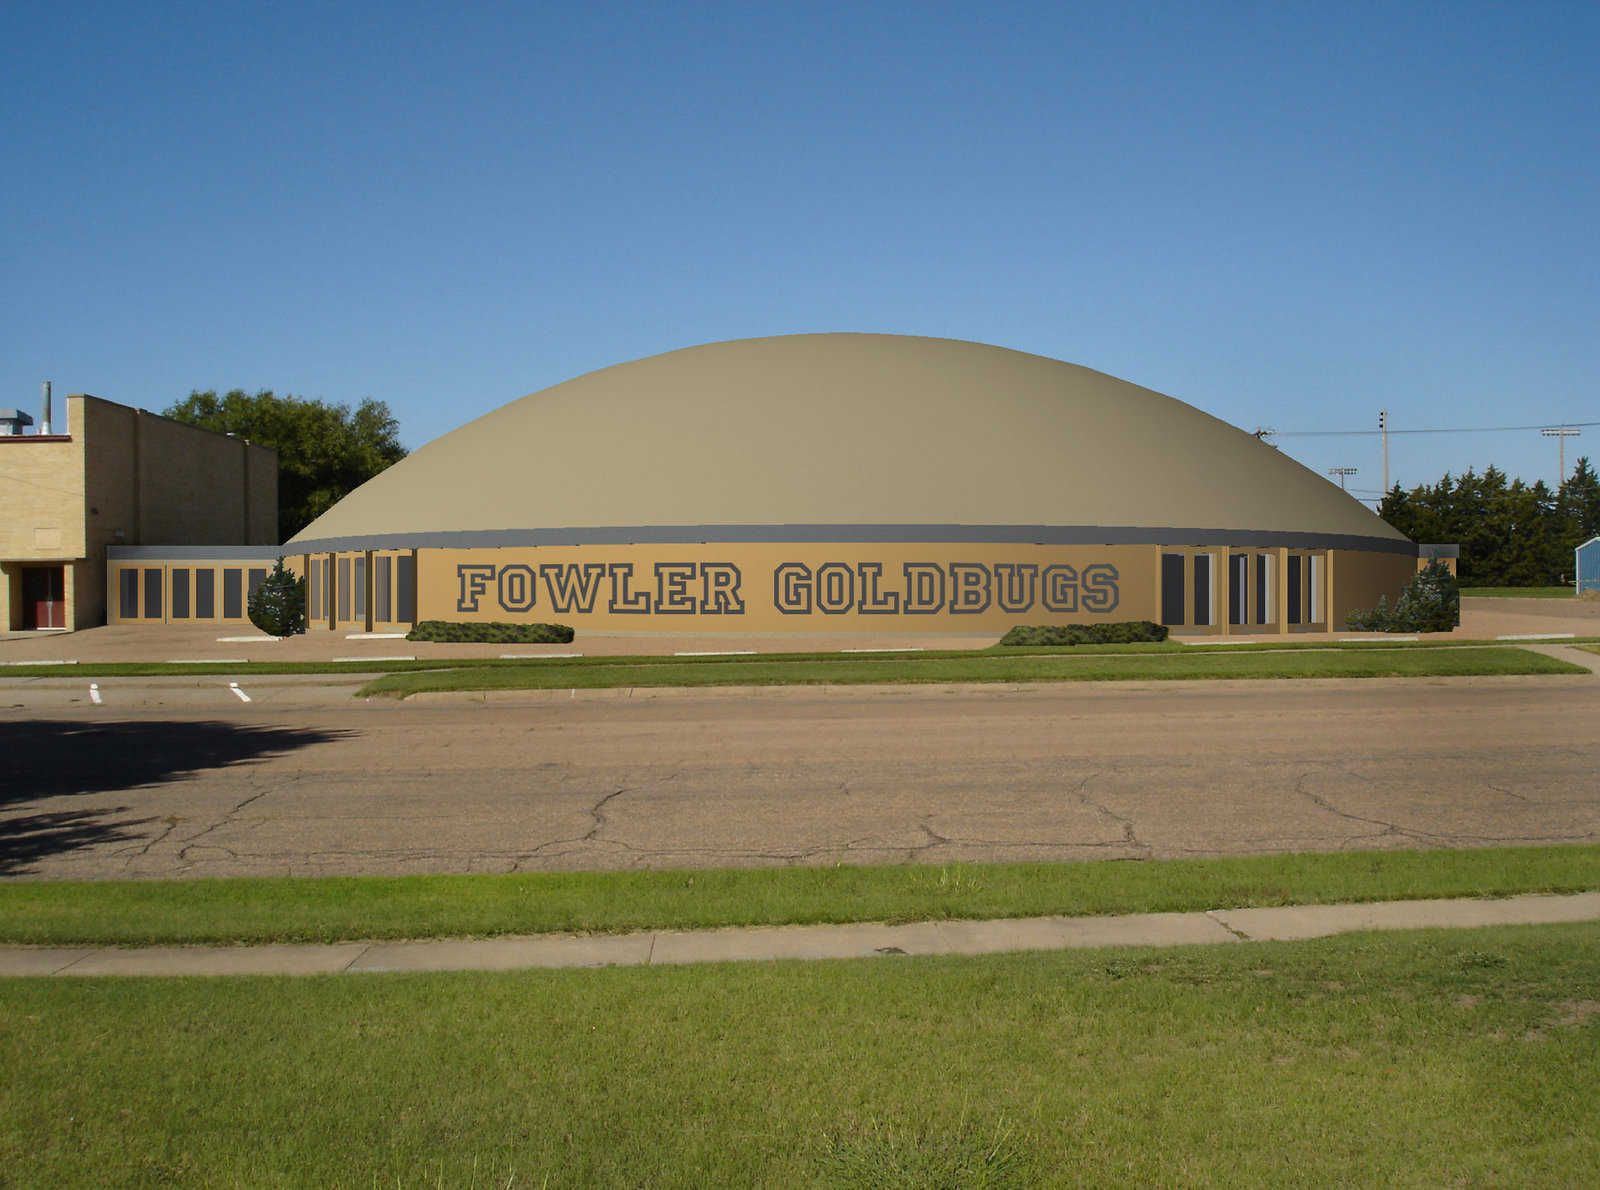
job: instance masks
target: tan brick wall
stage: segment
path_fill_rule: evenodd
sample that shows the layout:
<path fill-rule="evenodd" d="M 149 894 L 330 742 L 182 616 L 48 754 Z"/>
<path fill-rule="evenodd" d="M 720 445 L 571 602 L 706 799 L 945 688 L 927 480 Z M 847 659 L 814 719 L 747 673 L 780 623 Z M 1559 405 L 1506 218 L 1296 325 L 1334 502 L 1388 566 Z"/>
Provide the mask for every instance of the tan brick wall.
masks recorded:
<path fill-rule="evenodd" d="M 69 441 L 39 440 L 32 438 L 0 438 L 0 504 L 6 515 L 0 518 L 0 558 L 11 560 L 58 560 L 84 557 L 84 476 L 81 440 L 76 437 Z"/>
<path fill-rule="evenodd" d="M 0 438 L 0 506 L 6 510 L 0 521 L 0 560 L 4 573 L 0 580 L 0 630 L 22 627 L 22 568 L 25 563 L 70 563 L 85 556 L 84 473 L 81 437 L 75 435 L 67 440 L 41 439 L 37 437 Z M 71 578 L 68 574 L 68 611 L 71 611 Z"/>
<path fill-rule="evenodd" d="M 124 544 L 272 544 L 276 543 L 277 453 L 228 436 L 198 429 L 166 418 L 88 398 L 88 430 L 96 455 L 91 461 L 91 476 L 105 454 L 121 454 L 126 461 L 120 466 L 108 458 L 107 473 L 119 480 L 125 492 L 136 470 L 137 493 L 131 493 L 135 523 Z"/>

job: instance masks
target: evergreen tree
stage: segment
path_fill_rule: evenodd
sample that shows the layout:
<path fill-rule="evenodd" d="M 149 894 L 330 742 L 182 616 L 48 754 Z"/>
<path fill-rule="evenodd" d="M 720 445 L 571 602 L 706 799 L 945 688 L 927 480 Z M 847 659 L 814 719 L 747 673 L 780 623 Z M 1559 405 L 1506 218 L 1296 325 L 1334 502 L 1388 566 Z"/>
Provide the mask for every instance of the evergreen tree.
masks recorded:
<path fill-rule="evenodd" d="M 1572 475 L 1553 493 L 1542 480 L 1529 485 L 1491 465 L 1481 474 L 1470 468 L 1458 477 L 1446 474 L 1434 484 L 1421 484 L 1407 492 L 1396 484 L 1383 498 L 1378 510 L 1386 521 L 1415 541 L 1460 545 L 1460 582 L 1470 586 L 1536 586 L 1565 584 L 1572 580 L 1574 547 L 1600 533 L 1600 479 L 1586 457 L 1578 459 Z"/>
<path fill-rule="evenodd" d="M 303 633 L 306 627 L 306 583 L 304 578 L 296 577 L 285 568 L 284 559 L 280 555 L 274 568 L 248 597 L 248 616 L 254 626 L 271 636 L 282 637 Z"/>

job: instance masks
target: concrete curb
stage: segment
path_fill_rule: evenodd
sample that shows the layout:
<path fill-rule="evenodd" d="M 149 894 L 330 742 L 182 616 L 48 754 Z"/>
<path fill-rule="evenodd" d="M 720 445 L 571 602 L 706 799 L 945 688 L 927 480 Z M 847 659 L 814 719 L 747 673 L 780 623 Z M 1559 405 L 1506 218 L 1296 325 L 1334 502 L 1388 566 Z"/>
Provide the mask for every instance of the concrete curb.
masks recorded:
<path fill-rule="evenodd" d="M 0 947 L 0 977 L 298 975 L 419 971 L 501 970 L 876 957 L 887 955 L 966 955 L 1121 946 L 1177 946 L 1306 939 L 1360 931 L 1600 921 L 1600 891 L 1580 894 L 1279 907 L 1136 915 L 927 922 L 892 925 L 877 923 L 644 932 L 626 935 L 557 935 L 367 943 L 217 947 L 91 948 Z"/>

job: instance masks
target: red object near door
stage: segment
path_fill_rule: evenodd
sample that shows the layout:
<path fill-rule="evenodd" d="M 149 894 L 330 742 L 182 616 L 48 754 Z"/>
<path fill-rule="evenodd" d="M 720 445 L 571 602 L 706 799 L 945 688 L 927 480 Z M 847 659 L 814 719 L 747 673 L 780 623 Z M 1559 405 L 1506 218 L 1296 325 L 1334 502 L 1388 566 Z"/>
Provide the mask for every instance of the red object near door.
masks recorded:
<path fill-rule="evenodd" d="M 53 628 L 65 628 L 64 566 L 28 567 L 22 571 L 23 591 L 24 629 Z"/>

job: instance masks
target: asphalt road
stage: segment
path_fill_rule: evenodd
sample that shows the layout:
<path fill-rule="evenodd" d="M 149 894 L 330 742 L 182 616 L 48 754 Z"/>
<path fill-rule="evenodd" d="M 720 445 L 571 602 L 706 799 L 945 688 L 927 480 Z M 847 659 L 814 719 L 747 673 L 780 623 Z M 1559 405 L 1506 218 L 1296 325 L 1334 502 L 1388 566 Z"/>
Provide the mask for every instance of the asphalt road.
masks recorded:
<path fill-rule="evenodd" d="M 252 679 L 246 704 L 222 679 L 101 680 L 93 703 L 86 681 L 7 685 L 0 694 L 0 874 L 14 879 L 346 874 L 1201 856 L 1289 851 L 1596 841 L 1600 831 L 1600 677 L 1387 680 L 590 692 L 355 702 L 348 687 L 304 679 Z"/>

